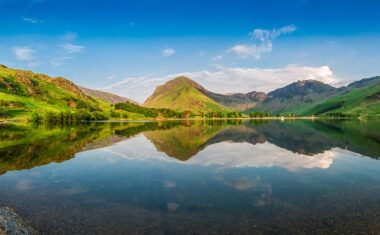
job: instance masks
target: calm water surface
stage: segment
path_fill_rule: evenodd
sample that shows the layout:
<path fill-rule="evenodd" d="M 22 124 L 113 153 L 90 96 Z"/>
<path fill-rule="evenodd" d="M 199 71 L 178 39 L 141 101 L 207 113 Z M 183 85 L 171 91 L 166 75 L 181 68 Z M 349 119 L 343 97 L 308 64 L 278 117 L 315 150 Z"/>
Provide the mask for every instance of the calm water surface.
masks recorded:
<path fill-rule="evenodd" d="M 0 126 L 0 206 L 12 207 L 41 234 L 278 234 L 380 234 L 380 140 L 380 121 L 341 120 L 337 121 L 245 121 L 170 122 L 96 123 L 74 127 L 26 127 L 14 125 Z"/>

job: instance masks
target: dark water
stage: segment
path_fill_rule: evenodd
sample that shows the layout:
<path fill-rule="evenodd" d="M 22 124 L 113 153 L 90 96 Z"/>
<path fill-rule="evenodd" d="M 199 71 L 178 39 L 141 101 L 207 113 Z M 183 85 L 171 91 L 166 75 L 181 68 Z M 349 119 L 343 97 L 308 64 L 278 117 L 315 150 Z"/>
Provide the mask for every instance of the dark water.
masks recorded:
<path fill-rule="evenodd" d="M 341 120 L 337 121 L 289 121 L 243 122 L 237 121 L 177 122 L 96 123 L 74 127 L 26 127 L 14 125 L 0 126 L 0 206 L 11 206 L 38 231 L 43 234 L 297 234 L 380 234 L 380 140 L 380 121 Z"/>

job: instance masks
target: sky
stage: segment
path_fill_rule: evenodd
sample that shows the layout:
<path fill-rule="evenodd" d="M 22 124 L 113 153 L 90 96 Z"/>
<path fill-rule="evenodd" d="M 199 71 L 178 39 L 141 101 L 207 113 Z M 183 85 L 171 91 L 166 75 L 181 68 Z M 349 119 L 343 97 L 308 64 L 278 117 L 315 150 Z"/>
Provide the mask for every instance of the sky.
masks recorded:
<path fill-rule="evenodd" d="M 259 91 L 268 92 L 299 80 L 314 79 L 336 86 L 342 86 L 352 81 L 380 74 L 380 1 L 370 0 L 260 0 L 191 0 L 119 0 L 0 0 L 0 63 L 13 68 L 25 69 L 54 76 L 61 76 L 73 81 L 79 85 L 112 92 L 142 102 L 154 91 L 155 87 L 179 75 L 186 75 L 213 92 L 225 93 Z"/>

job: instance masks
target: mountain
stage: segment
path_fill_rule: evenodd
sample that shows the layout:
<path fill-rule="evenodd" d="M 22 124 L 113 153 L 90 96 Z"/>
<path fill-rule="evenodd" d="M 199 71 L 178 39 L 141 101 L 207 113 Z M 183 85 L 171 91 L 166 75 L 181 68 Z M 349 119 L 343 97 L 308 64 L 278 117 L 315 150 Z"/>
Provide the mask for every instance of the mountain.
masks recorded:
<path fill-rule="evenodd" d="M 225 112 L 229 110 L 228 108 L 218 103 L 214 100 L 203 93 L 203 91 L 206 89 L 194 81 L 186 77 L 182 76 L 169 81 L 164 84 L 157 87 L 152 95 L 144 102 L 144 106 L 150 108 L 165 108 L 172 109 L 178 111 L 191 111 L 195 113 L 204 112 Z"/>
<path fill-rule="evenodd" d="M 362 114 L 380 114 L 380 103 L 379 105 L 380 90 L 379 85 L 380 77 L 374 77 L 360 80 L 343 87 L 337 88 L 316 80 L 305 80 L 292 83 L 284 87 L 272 91 L 267 94 L 255 91 L 248 93 L 220 94 L 214 93 L 206 89 L 197 83 L 185 77 L 179 77 L 164 84 L 156 89 L 152 96 L 143 104 L 147 107 L 162 108 L 169 108 L 182 111 L 188 110 L 196 112 L 222 111 L 228 109 L 242 111 L 246 113 L 254 111 L 268 112 L 274 114 L 282 114 L 293 113 L 297 115 L 312 115 L 343 114 L 353 116 L 358 116 Z"/>
<path fill-rule="evenodd" d="M 335 88 L 322 82 L 314 80 L 303 80 L 291 84 L 268 93 L 265 99 L 255 107 L 259 110 L 274 113 L 291 113 L 300 114 L 314 106 L 323 100 L 332 97 L 341 93 L 342 91 L 341 89 Z"/>
<path fill-rule="evenodd" d="M 2 64 L 0 67 L 0 116 L 8 118 L 20 117 L 23 118 L 27 117 L 33 112 L 44 113 L 42 112 L 51 111 L 56 112 L 83 109 L 91 111 L 101 111 L 101 104 L 97 101 L 83 92 L 79 87 L 72 82 L 62 77 L 53 78 L 43 74 L 33 73 L 34 72 L 8 68 Z"/>
<path fill-rule="evenodd" d="M 317 105 L 311 108 L 303 113 L 305 115 L 346 115 L 350 116 L 371 115 L 380 114 L 380 76 L 376 76 L 378 77 L 367 78 L 350 84 L 346 87 L 339 89 L 343 91 L 339 96 L 335 96 L 325 100 Z"/>
<path fill-rule="evenodd" d="M 366 87 L 372 85 L 378 84 L 380 81 L 380 76 L 376 76 L 374 77 L 361 79 L 361 80 L 350 83 L 347 87 L 350 90 L 352 90 L 356 88 L 361 88 Z"/>
<path fill-rule="evenodd" d="M 0 64 L 0 119 L 29 119 L 33 113 L 44 114 L 49 111 L 57 113 L 69 111 L 78 114 L 86 114 L 91 113 L 95 120 L 109 117 L 119 119 L 140 119 L 160 117 L 177 117 L 182 114 L 173 111 L 191 111 L 197 115 L 205 112 L 224 113 L 236 110 L 243 111 L 247 113 L 258 110 L 278 114 L 294 113 L 298 115 L 315 115 L 322 116 L 326 115 L 347 116 L 380 115 L 380 76 L 363 79 L 352 83 L 347 86 L 336 88 L 315 80 L 309 80 L 299 81 L 265 94 L 261 92 L 222 94 L 213 93 L 187 77 L 179 77 L 158 86 L 152 95 L 145 102 L 143 107 L 128 99 L 109 93 L 81 87 L 66 79 L 61 77 L 54 78 L 47 75 L 21 70 L 9 68 Z M 124 104 L 123 108 L 117 109 L 112 104 L 120 104 Z M 156 108 L 167 108 L 164 110 Z"/>
<path fill-rule="evenodd" d="M 138 103 L 130 99 L 123 97 L 107 92 L 91 89 L 84 87 L 80 86 L 79 88 L 86 94 L 89 96 L 98 98 L 109 102 L 113 104 L 124 102 L 128 102 L 136 104 Z"/>
<path fill-rule="evenodd" d="M 262 92 L 258 92 L 254 91 L 247 93 L 241 93 L 223 94 L 219 94 L 211 92 L 205 89 L 206 90 L 201 90 L 201 92 L 210 98 L 223 105 L 230 108 L 237 110 L 242 111 L 253 108 L 259 103 L 265 100 L 266 98 L 266 94 Z"/>

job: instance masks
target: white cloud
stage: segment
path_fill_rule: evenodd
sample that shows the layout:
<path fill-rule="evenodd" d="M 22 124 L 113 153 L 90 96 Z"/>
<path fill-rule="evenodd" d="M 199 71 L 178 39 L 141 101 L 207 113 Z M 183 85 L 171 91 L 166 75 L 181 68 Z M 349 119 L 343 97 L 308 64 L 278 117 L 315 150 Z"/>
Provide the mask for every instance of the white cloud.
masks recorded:
<path fill-rule="evenodd" d="M 112 74 L 112 75 L 107 76 L 106 79 L 107 80 L 113 80 L 118 76 L 116 74 Z"/>
<path fill-rule="evenodd" d="M 271 42 L 267 42 L 259 45 L 254 44 L 248 45 L 240 44 L 242 45 L 237 45 L 229 49 L 228 52 L 232 53 L 240 57 L 244 58 L 251 57 L 256 57 L 254 58 L 259 59 L 261 58 L 261 54 L 267 52 L 271 52 L 272 50 L 272 44 Z"/>
<path fill-rule="evenodd" d="M 33 68 L 38 66 L 40 64 L 36 62 L 31 62 L 27 63 L 28 68 L 29 67 L 32 67 Z"/>
<path fill-rule="evenodd" d="M 268 142 L 261 144 L 253 145 L 249 143 L 240 143 L 222 142 L 210 146 L 191 159 L 189 159 L 187 163 L 205 166 L 215 165 L 224 168 L 239 168 L 252 167 L 256 168 L 269 167 L 281 167 L 291 171 L 296 171 L 303 168 L 309 169 L 316 168 L 326 169 L 329 168 L 338 154 L 336 149 L 335 149 L 311 156 L 301 154 L 293 153 Z M 267 155 L 270 151 L 271 155 Z M 222 153 L 229 153 L 227 154 L 220 154 Z"/>
<path fill-rule="evenodd" d="M 265 29 L 255 29 L 248 34 L 254 39 L 260 41 L 259 45 L 254 43 L 250 44 L 242 44 L 236 45 L 227 50 L 227 53 L 231 53 L 236 55 L 242 58 L 254 57 L 256 59 L 260 59 L 262 54 L 271 52 L 273 48 L 272 42 L 278 37 L 282 35 L 291 33 L 295 31 L 296 27 L 293 25 L 288 25 L 278 29 L 267 30 Z"/>
<path fill-rule="evenodd" d="M 164 152 L 158 152 L 155 146 L 143 134 L 138 136 L 102 149 L 116 156 L 131 160 L 151 162 L 162 161 L 175 163 L 185 165 L 214 166 L 219 168 L 220 170 L 234 168 L 247 168 L 280 167 L 292 171 L 296 171 L 302 169 L 314 169 L 312 168 L 327 169 L 332 165 L 335 159 L 352 153 L 348 151 L 335 148 L 325 152 L 311 156 L 295 153 L 268 142 L 254 145 L 249 143 L 245 143 L 221 142 L 208 146 L 187 161 L 182 161 L 169 157 Z"/>
<path fill-rule="evenodd" d="M 75 45 L 71 43 L 64 43 L 66 44 L 62 44 L 61 47 L 69 53 L 76 53 L 81 52 L 86 48 L 83 46 L 79 45 Z"/>
<path fill-rule="evenodd" d="M 197 53 L 199 54 L 197 55 L 202 56 L 206 55 L 206 53 L 207 52 L 201 51 Z"/>
<path fill-rule="evenodd" d="M 177 53 L 176 52 L 173 48 L 167 48 L 163 50 L 162 50 L 161 54 L 164 56 L 168 57 L 173 55 Z"/>
<path fill-rule="evenodd" d="M 66 32 L 68 33 L 64 34 L 62 39 L 63 41 L 59 46 L 61 49 L 56 57 L 51 60 L 50 64 L 55 67 L 58 67 L 64 64 L 65 62 L 74 58 L 74 54 L 77 53 L 83 52 L 85 50 L 85 46 L 81 45 L 77 45 L 73 43 L 78 37 L 77 33 L 73 32 Z"/>
<path fill-rule="evenodd" d="M 33 24 L 43 23 L 43 21 L 38 19 L 26 17 L 25 18 L 24 16 L 23 21 Z"/>
<path fill-rule="evenodd" d="M 66 61 L 72 59 L 72 57 L 68 56 L 62 56 L 64 57 L 55 58 L 51 60 L 51 64 L 55 67 L 59 67 L 60 66 Z"/>
<path fill-rule="evenodd" d="M 328 66 L 312 67 L 296 65 L 289 65 L 282 68 L 264 68 L 250 67 L 246 68 L 240 67 L 227 67 L 217 66 L 215 71 L 206 70 L 193 72 L 187 72 L 175 74 L 171 74 L 164 76 L 152 76 L 152 75 L 137 77 L 131 77 L 117 83 L 111 85 L 105 89 L 112 92 L 128 97 L 137 101 L 142 102 L 153 93 L 155 87 L 164 83 L 169 80 L 182 75 L 186 76 L 196 81 L 206 88 L 214 92 L 221 93 L 230 93 L 258 91 L 268 92 L 287 85 L 293 82 L 310 79 L 317 80 L 332 85 L 337 84 L 339 81 Z"/>
<path fill-rule="evenodd" d="M 36 52 L 32 49 L 28 47 L 13 47 L 12 50 L 17 60 L 22 61 L 30 61 L 34 59 L 34 54 Z"/>
<path fill-rule="evenodd" d="M 210 60 L 215 61 L 223 59 L 223 55 L 218 55 L 214 57 Z"/>
<path fill-rule="evenodd" d="M 67 32 L 63 37 L 65 41 L 71 42 L 73 41 L 78 37 L 77 33 L 73 32 Z"/>
<path fill-rule="evenodd" d="M 281 35 L 286 34 L 288 34 L 294 32 L 296 29 L 297 28 L 293 25 L 288 25 L 278 29 L 267 30 L 265 29 L 256 29 L 250 32 L 249 35 L 250 35 L 255 39 L 257 39 L 263 42 L 270 41 L 275 39 Z"/>

